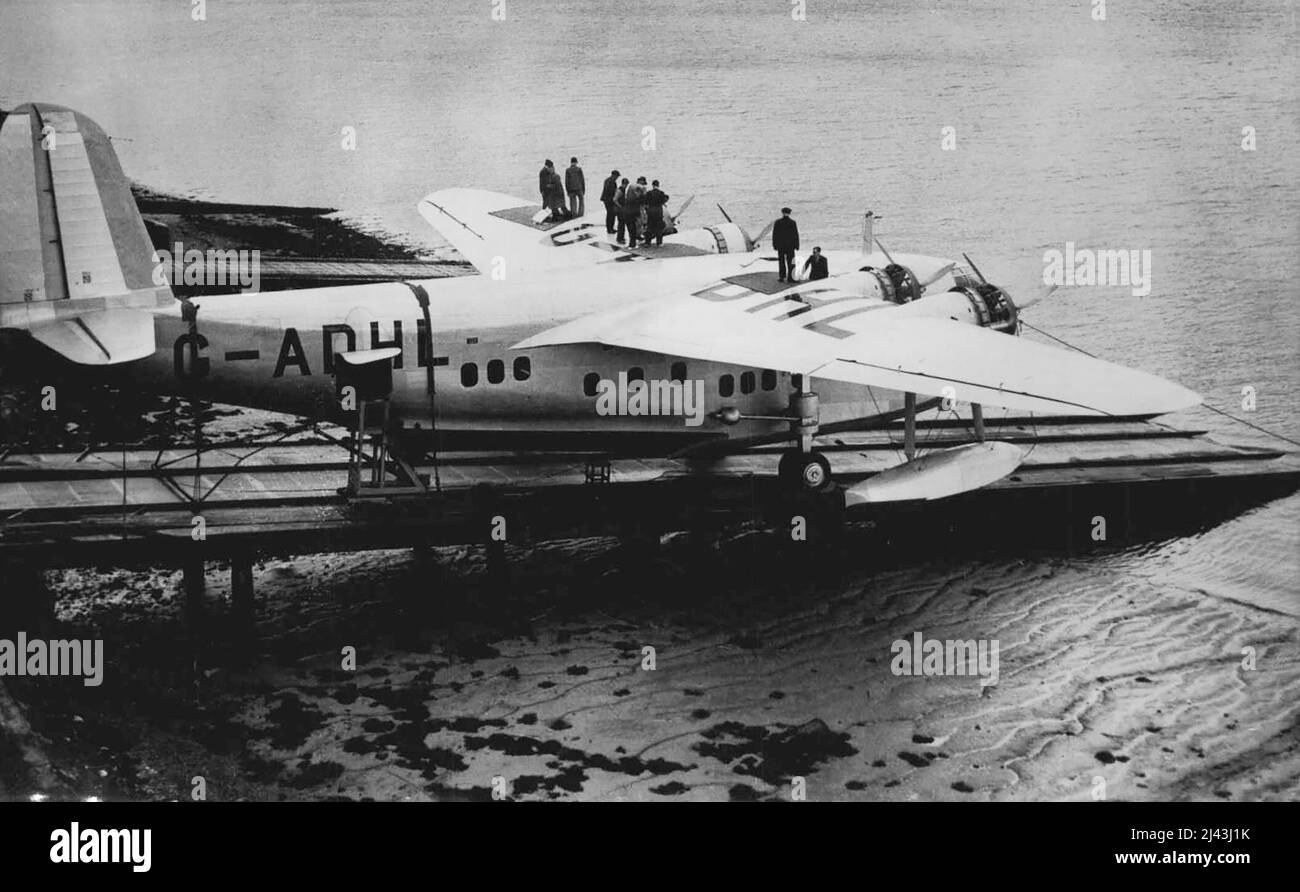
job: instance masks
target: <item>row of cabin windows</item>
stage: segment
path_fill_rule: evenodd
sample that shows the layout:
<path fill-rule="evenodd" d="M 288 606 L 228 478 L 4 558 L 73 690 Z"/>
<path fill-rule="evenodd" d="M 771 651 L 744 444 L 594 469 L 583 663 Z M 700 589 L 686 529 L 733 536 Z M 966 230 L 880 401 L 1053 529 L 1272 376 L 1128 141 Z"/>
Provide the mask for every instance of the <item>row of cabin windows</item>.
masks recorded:
<path fill-rule="evenodd" d="M 503 382 L 505 378 L 505 366 L 503 360 L 493 359 L 486 364 L 487 381 L 492 384 L 498 384 Z M 530 358 L 521 355 L 513 360 L 513 376 L 515 381 L 523 381 L 528 380 L 531 374 Z M 464 387 L 473 387 L 479 382 L 478 364 L 471 362 L 462 364 L 460 371 L 461 382 Z"/>
<path fill-rule="evenodd" d="M 755 373 L 751 371 L 747 371 L 740 374 L 740 392 L 747 395 L 754 392 L 758 383 Z M 719 377 L 719 395 L 723 397 L 731 397 L 735 391 L 735 382 L 732 374 L 725 374 Z M 761 386 L 764 391 L 772 391 L 776 389 L 777 383 L 777 373 L 773 370 L 762 370 L 761 375 Z"/>
<path fill-rule="evenodd" d="M 590 372 L 583 379 L 583 391 L 586 396 L 593 397 L 597 395 L 599 386 L 602 376 L 595 372 Z M 687 369 L 686 362 L 675 362 L 671 364 L 669 381 L 685 382 Z M 642 367 L 631 367 L 627 373 L 627 379 L 629 383 L 638 380 L 645 380 L 645 373 Z"/>
<path fill-rule="evenodd" d="M 759 380 L 753 371 L 746 371 L 740 375 L 740 389 L 742 394 L 752 394 L 757 388 Z M 601 374 L 591 371 L 584 377 L 583 391 L 586 396 L 593 397 L 597 395 Z M 733 375 L 725 374 L 719 377 L 718 387 L 720 396 L 731 397 L 735 391 L 735 380 Z M 761 386 L 764 391 L 772 391 L 776 389 L 778 381 L 777 371 L 764 369 L 761 373 Z M 686 364 L 682 362 L 674 362 L 670 370 L 670 380 L 684 382 L 686 378 Z M 626 374 L 628 382 L 645 379 L 644 369 L 640 367 L 631 367 Z"/>

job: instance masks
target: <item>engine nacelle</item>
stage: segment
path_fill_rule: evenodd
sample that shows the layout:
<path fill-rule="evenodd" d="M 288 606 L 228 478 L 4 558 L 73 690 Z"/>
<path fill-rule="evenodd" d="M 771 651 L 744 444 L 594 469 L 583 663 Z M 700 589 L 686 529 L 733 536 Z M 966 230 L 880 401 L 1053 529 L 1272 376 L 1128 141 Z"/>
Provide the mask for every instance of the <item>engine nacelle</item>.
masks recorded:
<path fill-rule="evenodd" d="M 917 277 L 910 269 L 899 264 L 892 263 L 883 268 L 867 266 L 860 270 L 875 279 L 881 298 L 899 304 L 906 304 L 920 299 L 923 290 Z"/>
<path fill-rule="evenodd" d="M 964 282 L 947 291 L 930 295 L 894 312 L 912 316 L 943 318 L 1013 334 L 1018 331 L 1018 311 L 1007 293 L 995 285 L 970 282 Z"/>
<path fill-rule="evenodd" d="M 967 283 L 954 288 L 949 292 L 965 296 L 977 318 L 977 325 L 1016 335 L 1019 326 L 1017 309 L 1010 297 L 1003 289 L 990 283 Z"/>

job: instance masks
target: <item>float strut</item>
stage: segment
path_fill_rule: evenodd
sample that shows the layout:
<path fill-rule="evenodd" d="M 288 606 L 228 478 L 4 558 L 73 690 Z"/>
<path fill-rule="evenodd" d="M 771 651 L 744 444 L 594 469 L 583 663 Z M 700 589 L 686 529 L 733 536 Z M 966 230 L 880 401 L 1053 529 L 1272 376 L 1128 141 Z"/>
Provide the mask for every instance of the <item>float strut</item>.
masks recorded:
<path fill-rule="evenodd" d="M 916 450 L 916 409 L 917 405 L 915 393 L 909 392 L 905 394 L 904 452 L 906 459 L 909 461 L 915 458 Z"/>
<path fill-rule="evenodd" d="M 242 636 L 251 634 L 254 623 L 254 589 L 251 553 L 242 552 L 234 555 L 231 560 L 231 603 L 232 615 L 238 634 Z"/>

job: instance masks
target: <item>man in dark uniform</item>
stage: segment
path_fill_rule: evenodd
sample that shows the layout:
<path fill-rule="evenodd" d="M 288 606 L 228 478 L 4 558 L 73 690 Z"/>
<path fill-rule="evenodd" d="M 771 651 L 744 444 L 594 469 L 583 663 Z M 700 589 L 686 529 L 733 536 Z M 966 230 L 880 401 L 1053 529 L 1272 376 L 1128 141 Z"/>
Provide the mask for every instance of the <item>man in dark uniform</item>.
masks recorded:
<path fill-rule="evenodd" d="M 550 177 L 553 170 L 553 162 L 548 158 L 539 173 L 539 191 L 541 195 L 541 200 L 542 206 L 548 209 L 551 209 Z"/>
<path fill-rule="evenodd" d="M 645 235 L 645 244 L 649 245 L 652 238 L 656 241 L 656 246 L 662 246 L 664 231 L 664 208 L 669 199 L 668 195 L 660 190 L 658 180 L 654 180 L 650 191 L 646 194 L 644 199 L 647 210 L 647 231 Z"/>
<path fill-rule="evenodd" d="M 618 214 L 618 209 L 615 201 L 615 197 L 618 187 L 618 179 L 621 173 L 617 170 L 613 170 L 611 174 L 603 183 L 601 198 L 606 210 L 606 230 L 608 234 L 616 234 L 615 224 Z"/>
<path fill-rule="evenodd" d="M 625 244 L 626 224 L 626 193 L 629 186 L 629 178 L 623 177 L 615 195 L 614 202 L 617 209 L 618 221 L 617 244 Z"/>
<path fill-rule="evenodd" d="M 828 267 L 827 258 L 821 254 L 821 247 L 814 247 L 812 253 L 806 261 L 803 268 L 806 274 L 811 266 L 811 273 L 805 277 L 810 281 L 828 278 Z"/>
<path fill-rule="evenodd" d="M 799 238 L 797 225 L 791 216 L 791 208 L 785 207 L 781 209 L 783 216 L 773 224 L 772 233 L 772 245 L 778 253 L 780 281 L 793 280 L 795 274 L 794 270 L 795 252 L 799 247 Z"/>

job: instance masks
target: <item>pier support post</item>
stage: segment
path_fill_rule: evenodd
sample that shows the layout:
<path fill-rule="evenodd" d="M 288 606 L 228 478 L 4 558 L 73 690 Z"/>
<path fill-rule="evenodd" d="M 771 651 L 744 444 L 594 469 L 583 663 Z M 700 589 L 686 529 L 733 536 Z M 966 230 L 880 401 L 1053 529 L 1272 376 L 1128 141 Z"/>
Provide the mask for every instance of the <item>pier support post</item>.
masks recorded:
<path fill-rule="evenodd" d="M 986 434 L 982 405 L 977 403 L 972 403 L 971 406 L 974 431 L 977 442 L 985 442 Z"/>
<path fill-rule="evenodd" d="M 508 592 L 510 585 L 510 569 L 506 554 L 506 542 L 489 538 L 485 545 L 488 578 L 490 586 L 496 595 Z"/>
<path fill-rule="evenodd" d="M 236 635 L 242 638 L 251 638 L 254 627 L 255 611 L 255 596 L 252 569 L 252 555 L 248 552 L 241 552 L 234 555 L 231 560 L 231 613 Z"/>
<path fill-rule="evenodd" d="M 205 563 L 202 557 L 196 554 L 186 556 L 183 565 L 184 615 L 185 625 L 192 635 L 197 633 L 203 619 L 205 590 Z"/>
<path fill-rule="evenodd" d="M 31 634 L 52 628 L 54 624 L 53 598 L 45 588 L 41 572 L 38 568 L 24 561 L 5 561 L 0 566 L 0 638 L 14 638 L 17 631 L 24 631 Z"/>

